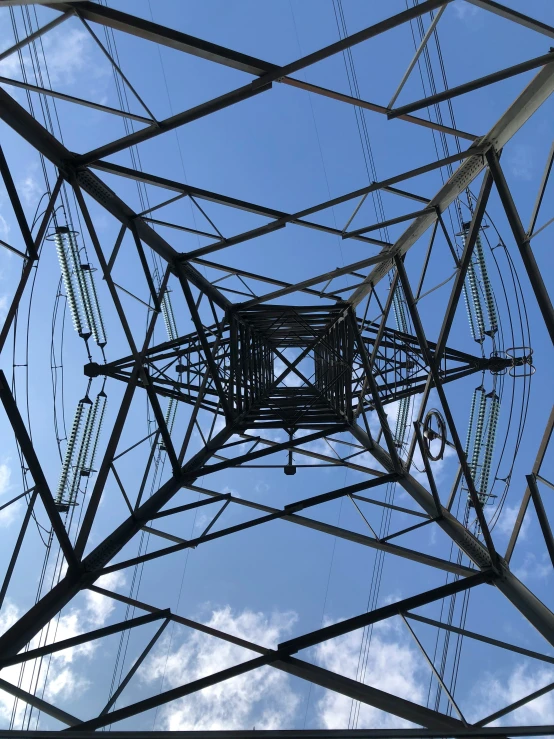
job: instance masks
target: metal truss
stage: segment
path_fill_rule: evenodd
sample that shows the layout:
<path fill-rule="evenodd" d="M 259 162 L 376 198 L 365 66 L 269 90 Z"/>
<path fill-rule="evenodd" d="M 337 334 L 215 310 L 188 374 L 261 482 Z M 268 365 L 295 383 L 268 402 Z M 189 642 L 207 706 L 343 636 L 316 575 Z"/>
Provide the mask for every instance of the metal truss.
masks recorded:
<path fill-rule="evenodd" d="M 376 708 L 423 728 L 390 730 L 258 732 L 273 737 L 419 737 L 520 736 L 554 734 L 554 727 L 488 726 L 495 720 L 554 688 L 553 684 L 469 726 L 466 719 L 417 704 L 315 665 L 302 650 L 399 615 L 407 624 L 418 621 L 551 664 L 554 660 L 545 654 L 429 619 L 413 610 L 469 590 L 492 586 L 554 647 L 554 614 L 510 571 L 510 560 L 529 502 L 533 502 L 553 566 L 554 539 L 540 495 L 539 485 L 553 485 L 539 474 L 554 426 L 553 411 L 533 467 L 506 557 L 497 552 L 444 387 L 474 373 L 500 373 L 526 364 L 528 357 L 478 356 L 459 350 L 451 332 L 491 191 L 498 193 L 549 336 L 554 340 L 554 310 L 531 246 L 554 155 L 550 153 L 528 231 L 523 226 L 500 164 L 501 150 L 554 91 L 554 56 L 552 52 L 407 105 L 392 107 L 449 0 L 428 0 L 281 67 L 88 0 L 48 3 L 60 16 L 0 55 L 1 60 L 72 17 L 112 29 L 252 75 L 249 83 L 164 120 L 156 120 L 143 102 L 144 115 L 133 114 L 16 80 L 0 79 L 0 118 L 53 166 L 58 175 L 35 235 L 28 223 L 4 153 L 0 150 L 0 172 L 26 247 L 25 253 L 3 243 L 22 259 L 23 271 L 0 335 L 0 348 L 4 347 L 64 186 L 72 191 L 129 347 L 103 363 L 88 362 L 84 374 L 125 383 L 122 401 L 97 471 L 76 539 L 71 540 L 6 377 L 0 373 L 0 399 L 34 484 L 25 494 L 29 506 L 0 593 L 3 602 L 35 506 L 40 500 L 68 568 L 61 580 L 0 637 L 0 669 L 155 621 L 158 629 L 99 716 L 84 720 L 0 678 L 0 688 L 70 728 L 67 736 L 83 736 L 265 665 Z M 275 84 L 287 85 L 470 142 L 462 151 L 291 214 L 114 163 L 106 158 L 258 95 L 268 96 Z M 179 615 L 161 605 L 146 603 L 96 585 L 102 576 L 239 533 L 278 519 L 454 575 L 446 584 L 288 640 L 273 650 Z M 304 82 L 294 74 L 434 10 L 439 11 L 388 107 Z M 217 253 L 289 226 L 299 226 L 380 248 L 378 252 L 350 264 L 294 283 L 212 261 Z M 170 621 L 244 648 L 255 655 L 232 667 L 119 708 L 115 704 Z M 361 482 L 291 501 L 281 509 L 198 484 L 199 480 L 219 471 L 273 461 L 278 453 L 289 453 L 289 474 L 301 459 L 365 473 Z M 10 85 L 135 120 L 145 127 L 81 155 L 71 152 L 5 90 Z M 427 266 L 437 233 L 446 232 L 442 214 L 479 177 L 481 186 L 460 257 L 454 252 L 455 269 L 448 304 L 436 342 L 429 340 L 419 306 Z M 487 134 L 475 135 L 411 114 L 536 68 L 536 74 Z M 86 589 L 133 607 L 143 615 L 68 639 L 27 648 L 42 628 Z M 201 211 L 206 202 L 263 216 L 267 224 L 225 238 L 212 221 L 208 232 L 153 217 L 154 210 L 186 197 Z M 418 203 L 417 211 L 352 230 L 331 228 L 309 218 L 334 206 L 362 199 L 379 190 Z M 132 331 L 112 272 L 125 237 L 132 239 L 148 288 L 149 325 L 140 342 Z M 436 483 L 425 445 L 424 417 L 432 388 L 437 392 L 448 438 L 460 464 L 459 481 L 449 499 Z M 186 305 L 194 331 L 154 345 L 154 330 L 170 280 Z M 426 525 L 439 527 L 469 562 L 443 559 L 390 541 L 408 531 Z M 110 476 L 114 475 L 129 514 L 91 549 L 90 537 Z M 411 448 L 406 455 L 387 420 L 386 404 L 416 395 L 422 399 Z M 369 526 L 365 535 L 305 516 L 307 509 L 348 497 Z M 129 179 L 169 192 L 161 204 L 137 214 L 101 177 Z M 133 398 L 144 391 L 155 421 L 153 433 L 125 450 L 120 446 Z M 411 514 L 415 525 L 381 539 L 361 513 L 362 504 Z M 165 519 L 202 507 L 214 514 L 201 535 L 188 540 L 159 529 Z M 150 438 L 140 490 L 127 491 L 117 473 L 115 461 Z M 475 5 L 546 36 L 554 36 L 553 28 L 492 0 L 471 0 Z M 92 200 L 121 224 L 120 235 L 110 255 L 101 244 L 90 209 Z M 411 191 L 410 180 L 448 165 L 458 166 L 431 200 Z M 194 232 L 210 239 L 208 244 L 183 254 L 159 233 L 159 225 Z M 144 486 L 160 444 L 170 463 L 171 476 L 148 498 Z M 431 234 L 424 270 L 416 283 L 403 261 L 413 245 L 430 230 Z M 452 500 L 463 483 L 480 526 L 477 533 L 451 513 Z M 173 432 L 161 406 L 163 397 L 190 407 L 185 434 Z M 415 507 L 405 508 L 370 497 L 373 489 L 397 483 L 410 495 Z M 401 289 L 414 333 L 390 327 L 389 318 L 395 289 Z M 164 542 L 161 548 L 131 557 L 119 553 L 144 530 Z M 231 526 L 216 523 L 229 506 L 254 511 L 255 517 Z M 367 306 L 379 300 L 377 286 L 386 276 L 391 279 L 389 298 L 375 318 L 367 318 Z M 375 231 L 406 221 L 406 229 L 391 243 L 371 236 Z M 425 468 L 426 487 L 410 471 L 418 445 Z M 163 260 L 167 270 L 159 281 L 151 272 L 150 250 Z M 197 502 L 172 502 L 183 490 L 201 494 Z M 274 442 L 264 430 L 285 429 L 288 439 Z M 194 432 L 202 434 L 202 447 L 192 455 L 189 447 Z M 50 737 L 51 731 L 14 731 L 17 736 Z M 202 739 L 211 732 L 174 732 L 185 739 Z M 212 418 L 208 432 L 198 423 L 201 413 Z M 253 732 L 221 732 L 217 736 L 245 737 Z M 167 736 L 164 732 L 132 732 L 134 736 Z M 329 452 L 312 445 L 324 439 Z M 379 433 L 367 419 L 377 417 Z M 355 279 L 344 288 L 343 276 Z"/>

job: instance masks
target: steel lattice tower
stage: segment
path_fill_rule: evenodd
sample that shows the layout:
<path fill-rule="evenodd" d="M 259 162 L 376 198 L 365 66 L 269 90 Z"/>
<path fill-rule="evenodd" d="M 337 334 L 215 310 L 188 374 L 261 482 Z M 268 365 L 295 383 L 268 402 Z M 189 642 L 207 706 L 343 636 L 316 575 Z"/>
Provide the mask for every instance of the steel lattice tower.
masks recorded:
<path fill-rule="evenodd" d="M 34 507 L 41 505 L 67 566 L 64 576 L 0 637 L 0 669 L 156 621 L 161 626 L 173 621 L 247 649 L 254 657 L 191 683 L 84 720 L 0 678 L 0 688 L 66 726 L 71 737 L 94 731 L 234 677 L 267 666 L 379 709 L 423 728 L 350 732 L 360 736 L 415 737 L 520 736 L 534 733 L 527 726 L 489 727 L 496 715 L 473 726 L 454 715 L 406 700 L 314 664 L 301 651 L 396 616 L 426 620 L 411 611 L 462 592 L 493 587 L 541 634 L 547 647 L 554 647 L 554 614 L 510 570 L 510 559 L 529 503 L 532 499 L 553 565 L 554 542 L 537 483 L 554 424 L 552 412 L 534 465 L 530 461 L 520 513 L 505 557 L 498 552 L 484 510 L 487 495 L 466 450 L 445 390 L 469 376 L 527 369 L 529 354 L 463 352 L 451 327 L 478 262 L 483 221 L 491 192 L 499 195 L 530 286 L 550 339 L 554 340 L 554 309 L 530 245 L 554 157 L 550 150 L 529 229 L 525 230 L 501 166 L 501 151 L 554 92 L 554 52 L 400 107 L 385 107 L 302 81 L 297 72 L 448 5 L 448 0 L 427 0 L 282 67 L 109 7 L 88 0 L 47 4 L 60 15 L 0 57 L 22 48 L 72 17 L 246 73 L 251 82 L 164 120 L 135 115 L 145 126 L 83 155 L 71 152 L 7 90 L 0 87 L 0 118 L 49 163 L 57 177 L 35 232 L 25 214 L 5 152 L 0 151 L 0 172 L 26 247 L 21 278 L 0 335 L 0 350 L 5 346 L 46 237 L 53 232 L 53 219 L 64 187 L 70 190 L 127 342 L 85 362 L 84 377 L 123 388 L 122 401 L 92 469 L 84 451 L 80 475 L 91 475 L 91 487 L 75 541 L 70 537 L 64 516 L 74 501 L 55 497 L 5 374 L 0 373 L 0 399 L 33 482 L 20 535 L 1 591 L 4 599 Z M 288 213 L 111 162 L 111 156 L 258 95 L 264 97 L 281 84 L 456 137 L 466 145 L 461 151 L 300 211 Z M 278 519 L 453 575 L 445 584 L 290 639 L 271 649 L 172 613 L 164 603 L 146 603 L 99 586 L 99 577 L 225 538 L 231 547 L 239 533 Z M 296 225 L 378 247 L 377 254 L 296 283 L 221 264 L 214 255 L 289 226 Z M 210 244 L 184 253 L 159 233 L 150 210 L 138 213 L 108 184 L 126 178 L 161 190 L 167 203 L 182 198 L 257 214 L 266 224 L 229 237 L 211 233 Z M 394 483 L 411 497 L 414 526 L 438 527 L 468 561 L 446 560 L 378 537 L 372 529 L 363 534 L 309 517 L 309 509 L 343 498 L 400 511 L 406 509 L 369 498 Z M 364 480 L 333 490 L 314 491 L 279 508 L 205 486 L 200 480 L 220 471 L 242 467 L 267 458 L 291 476 L 302 458 L 365 472 Z M 479 191 L 465 227 L 440 331 L 431 339 L 419 306 L 422 283 L 406 264 L 410 249 L 424 236 L 429 239 L 426 265 L 438 234 L 447 233 L 443 215 L 478 180 Z M 171 474 L 152 495 L 127 489 L 117 480 L 129 511 L 101 540 L 90 538 L 118 458 L 125 453 L 121 441 L 134 397 L 147 398 L 155 424 L 139 476 L 146 482 L 158 450 L 166 454 Z M 418 116 L 413 113 L 530 70 L 538 70 L 487 134 L 476 136 Z M 68 639 L 27 648 L 42 629 L 86 589 L 135 607 L 142 615 Z M 311 219 L 329 208 L 379 191 L 418 202 L 418 210 L 358 229 L 336 229 Z M 131 328 L 112 272 L 124 238 L 131 239 L 148 288 L 149 322 L 140 339 Z M 215 513 L 203 534 L 187 540 L 163 530 L 163 521 L 204 506 Z M 404 444 L 387 418 L 387 404 L 415 397 L 421 400 L 411 443 Z M 453 492 L 442 490 L 433 473 L 433 440 L 453 448 L 459 468 Z M 539 40 L 554 36 L 554 28 L 492 0 L 470 0 L 484 10 L 535 31 Z M 431 199 L 401 188 L 412 179 L 452 164 L 456 170 Z M 115 246 L 109 253 L 99 236 L 91 206 L 103 208 L 121 227 Z M 219 279 L 204 276 L 213 269 L 270 292 L 230 296 Z M 168 286 L 185 308 L 194 330 L 180 336 L 168 302 Z M 452 501 L 463 485 L 477 523 L 472 527 L 452 513 Z M 163 546 L 130 558 L 125 547 L 146 530 Z M 386 279 L 390 288 L 377 320 L 369 320 L 367 306 Z M 82 311 L 103 352 L 103 331 L 93 302 Z M 373 232 L 405 222 L 407 227 L 391 244 L 370 236 Z M 226 526 L 223 514 L 231 506 L 255 514 L 242 523 Z M 200 449 L 191 454 L 189 446 L 200 417 L 209 420 Z M 313 441 L 345 444 L 344 456 L 314 450 Z M 153 341 L 154 326 L 163 314 L 168 326 L 168 341 Z M 460 628 L 458 632 L 505 649 L 522 649 Z M 407 325 L 393 326 L 392 317 L 399 296 Z M 188 409 L 185 431 L 173 424 L 176 407 Z M 82 407 L 91 427 L 104 406 Z M 421 455 L 426 483 L 411 468 L 416 452 Z M 151 251 L 163 265 L 164 274 L 154 275 L 148 257 Z M 54 91 L 17 81 L 18 86 L 50 97 Z M 437 393 L 439 409 L 428 417 L 430 392 Z M 334 288 L 345 274 L 355 281 L 346 291 Z M 346 735 L 346 731 L 308 731 L 309 736 Z M 91 266 L 75 263 L 84 285 Z M 356 461 L 355 455 L 368 455 L 376 469 Z M 188 490 L 201 494 L 196 503 L 182 497 Z M 55 230 L 60 242 L 72 232 L 65 227 Z M 271 440 L 275 428 L 285 433 L 285 441 Z M 106 110 L 106 106 L 71 98 L 75 102 Z M 409 69 L 426 46 L 431 28 Z M 428 619 L 435 628 L 450 628 Z M 539 733 L 554 734 L 550 725 Z"/>

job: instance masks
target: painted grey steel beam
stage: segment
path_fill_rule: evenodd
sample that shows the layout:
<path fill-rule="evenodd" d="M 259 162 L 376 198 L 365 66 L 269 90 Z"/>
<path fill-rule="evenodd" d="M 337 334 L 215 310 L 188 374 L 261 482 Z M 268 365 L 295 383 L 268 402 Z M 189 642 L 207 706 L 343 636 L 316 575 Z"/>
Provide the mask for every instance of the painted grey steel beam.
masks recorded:
<path fill-rule="evenodd" d="M 429 205 L 436 208 L 442 213 L 470 184 L 485 168 L 485 159 L 481 156 L 481 152 L 494 148 L 498 150 L 504 146 L 554 91 L 554 62 L 542 68 L 486 135 L 478 140 L 480 154 L 470 155 L 459 167 L 431 201 Z M 405 254 L 427 230 L 435 219 L 433 213 L 416 219 L 397 240 L 392 248 L 382 254 L 388 258 L 372 270 L 366 278 L 364 284 L 358 288 L 349 300 L 356 307 L 369 292 L 372 286 L 382 280 L 393 267 L 393 256 Z"/>
<path fill-rule="evenodd" d="M 446 8 L 444 5 L 438 12 L 430 24 L 418 47 L 390 101 L 387 107 L 391 109 L 401 92 L 405 84 L 420 56 L 426 46 L 428 41 L 435 29 L 442 15 Z"/>
<path fill-rule="evenodd" d="M 475 723 L 474 726 L 479 727 L 484 726 L 497 720 L 503 716 L 510 713 L 532 701 L 550 692 L 554 689 L 554 683 L 550 683 L 545 686 L 501 709 Z"/>
<path fill-rule="evenodd" d="M 403 612 L 429 604 L 479 585 L 493 581 L 495 577 L 493 571 L 489 570 L 472 574 L 467 578 L 454 581 L 424 592 L 381 607 L 360 615 L 335 623 L 299 637 L 293 638 L 279 644 L 278 650 L 290 654 L 309 648 L 318 644 L 390 618 Z"/>
<path fill-rule="evenodd" d="M 75 104 L 104 112 L 109 114 L 131 119 L 141 123 L 148 124 L 152 123 L 151 119 L 129 112 L 97 103 L 46 88 L 38 86 L 25 82 L 4 77 L 0 77 L 0 84 L 11 86 L 51 97 Z"/>
<path fill-rule="evenodd" d="M 211 202 L 232 207 L 287 222 L 302 224 L 301 219 L 307 216 L 381 189 L 389 189 L 394 185 L 450 164 L 485 152 L 487 148 L 476 145 L 465 151 L 456 153 L 438 160 L 373 183 L 357 190 L 332 199 L 292 214 L 218 193 L 195 187 L 182 182 L 162 177 L 151 173 L 143 172 L 111 162 L 101 161 L 91 165 L 92 169 L 118 175 L 183 194 L 190 195 Z"/>
<path fill-rule="evenodd" d="M 135 220 L 135 225 L 140 239 L 169 263 L 173 263 L 178 253 L 165 239 L 153 229 L 89 169 L 75 170 L 75 156 L 59 142 L 18 103 L 4 90 L 0 87 L 0 118 L 57 167 L 66 179 L 70 180 L 76 174 L 80 187 L 119 221 L 123 225 L 129 226 L 131 221 Z M 208 294 L 214 302 L 225 311 L 231 302 L 195 269 L 190 263 L 184 266 L 191 282 Z"/>
<path fill-rule="evenodd" d="M 75 157 L 78 166 L 86 165 L 137 145 L 151 139 L 226 108 L 253 97 L 271 88 L 271 83 L 261 86 L 250 83 L 200 104 L 140 130 L 129 134 L 117 140 L 101 146 L 96 149 Z"/>
<path fill-rule="evenodd" d="M 349 232 L 345 232 L 343 235 L 343 239 L 348 239 L 354 236 L 361 235 L 371 231 L 376 230 L 400 223 L 408 220 L 412 220 L 422 215 L 426 215 L 433 212 L 436 216 L 436 210 L 433 208 L 426 208 L 424 209 L 398 216 L 378 223 Z"/>
<path fill-rule="evenodd" d="M 494 584 L 550 644 L 554 646 L 554 614 L 512 573 L 503 559 L 498 557 L 496 565 L 498 575 L 494 580 Z M 453 516 L 444 506 L 437 524 L 471 560 L 482 570 L 489 571 L 492 565 L 491 559 L 486 547 Z M 433 496 L 411 475 L 406 472 L 398 482 L 428 515 L 433 517 L 436 511 Z M 386 470 L 393 472 L 394 467 L 388 453 L 376 443 L 371 441 L 364 430 L 359 425 L 353 425 L 350 432 L 358 439 Z"/>
<path fill-rule="evenodd" d="M 31 517 L 38 492 L 36 485 L 29 500 L 27 507 L 19 533 L 14 547 L 12 553 L 0 591 L 0 610 L 2 607 L 4 600 L 21 548 L 26 531 Z M 14 502 L 12 499 L 7 505 Z M 16 500 L 23 496 L 17 496 Z"/>
<path fill-rule="evenodd" d="M 164 26 L 148 20 L 98 3 L 80 0 L 78 8 L 80 16 L 87 20 L 139 38 L 183 52 L 216 63 L 224 65 L 245 73 L 258 76 L 270 71 L 278 66 L 182 32 L 176 29 Z M 62 2 L 54 9 L 67 11 L 72 10 L 73 2 Z"/>
<path fill-rule="evenodd" d="M 485 643 L 535 659 L 549 663 L 554 665 L 554 657 L 553 657 L 515 645 L 489 637 L 477 633 L 469 630 L 460 628 L 444 622 L 440 622 L 420 615 L 407 612 L 404 614 L 406 618 L 430 625 L 436 628 L 449 631 Z"/>
<path fill-rule="evenodd" d="M 490 172 L 486 172 L 481 186 L 464 245 L 458 264 L 455 278 L 435 348 L 434 358 L 437 363 L 441 361 L 460 300 L 469 267 L 473 256 L 474 248 L 478 238 L 492 188 L 493 178 Z"/>
<path fill-rule="evenodd" d="M 0 689 L 20 700 L 32 706 L 42 713 L 48 715 L 66 725 L 73 727 L 78 725 L 82 722 L 76 717 L 19 687 L 6 680 L 0 678 Z M 12 733 L 11 731 L 3 731 L 5 738 Z M 49 732 L 50 734 L 59 736 L 59 731 L 55 732 Z"/>
<path fill-rule="evenodd" d="M 219 397 L 227 421 L 231 422 L 233 418 L 233 413 L 224 390 L 218 366 L 217 366 L 210 346 L 207 339 L 206 332 L 199 315 L 186 274 L 181 268 L 181 262 L 175 264 L 175 266 L 180 284 L 194 325 L 199 336 L 205 358 L 211 374 L 211 378 Z"/>
<path fill-rule="evenodd" d="M 464 577 L 474 574 L 474 570 L 463 565 L 438 558 L 424 552 L 420 552 L 396 545 L 371 537 L 313 519 L 295 514 L 282 515 L 282 520 L 314 530 L 364 546 L 444 571 Z M 234 504 L 270 513 L 280 513 L 279 509 L 242 498 L 231 496 L 230 500 Z M 193 485 L 187 485 L 187 487 L 203 494 L 216 497 L 221 494 Z M 362 496 L 353 496 L 351 497 L 364 500 Z"/>
<path fill-rule="evenodd" d="M 342 93 L 291 77 L 285 77 L 280 80 L 284 84 L 348 104 L 383 115 L 387 115 L 389 111 L 387 107 Z M 478 138 L 477 134 L 470 133 L 419 117 L 410 115 L 400 115 L 399 120 L 458 137 L 469 141 L 473 141 Z"/>
<path fill-rule="evenodd" d="M 33 259 L 37 259 L 37 252 L 34 241 L 13 180 L 8 164 L 1 146 L 0 147 L 0 174 L 4 182 L 4 185 L 13 209 L 21 234 L 26 246 L 27 253 L 27 257 Z"/>
<path fill-rule="evenodd" d="M 411 21 L 424 14 L 448 4 L 452 0 L 426 0 L 412 7 L 349 36 L 319 50 L 309 54 L 293 62 L 276 69 L 261 76 L 257 84 L 265 84 L 269 81 L 275 81 L 330 57 L 345 50 Z"/>
<path fill-rule="evenodd" d="M 345 739 L 345 730 L 315 730 L 311 729 L 297 730 L 223 730 L 121 731 L 110 729 L 110 739 Z M 377 729 L 349 729 L 347 736 L 353 739 L 444 739 L 445 729 L 410 728 Z M 478 737 L 496 739 L 508 737 L 533 737 L 550 736 L 554 734 L 554 725 L 545 724 L 541 725 L 511 726 L 507 725 L 479 728 Z M 10 730 L 9 736 L 15 739 L 59 739 L 59 732 L 42 730 Z M 475 728 L 462 726 L 460 728 L 448 727 L 448 736 L 454 739 L 474 739 L 476 735 Z M 85 730 L 65 729 L 64 736 L 68 739 L 95 739 L 97 735 L 96 731 Z"/>
<path fill-rule="evenodd" d="M 110 708 L 114 705 L 121 694 L 127 686 L 163 633 L 170 620 L 167 616 L 163 622 L 129 670 L 100 713 L 101 716 L 109 712 Z"/>
<path fill-rule="evenodd" d="M 157 707 L 192 694 L 266 665 L 269 661 L 267 656 L 259 656 L 234 666 L 193 681 L 185 685 L 161 692 L 155 695 L 111 712 L 86 721 L 80 724 L 83 730 L 94 730 L 142 713 Z"/>
<path fill-rule="evenodd" d="M 346 695 L 352 699 L 399 717 L 410 722 L 431 727 L 443 726 L 443 732 L 450 737 L 452 728 L 463 724 L 456 719 L 405 699 L 392 695 L 376 688 L 338 674 L 329 671 L 317 665 L 292 657 L 288 657 L 279 660 L 272 665 L 277 668 L 318 685 L 326 689 Z M 350 735 L 345 731 L 343 737 Z"/>
<path fill-rule="evenodd" d="M 73 9 L 69 9 L 61 15 L 19 41 L 15 44 L 4 51 L 0 53 L 0 62 L 51 30 L 58 26 L 73 15 Z M 5 6 L 7 2 L 0 3 L 0 7 Z"/>
<path fill-rule="evenodd" d="M 541 21 L 526 15 L 516 10 L 494 0 L 465 0 L 476 6 L 505 18 L 537 32 L 542 33 L 554 39 L 554 28 Z"/>
<path fill-rule="evenodd" d="M 536 222 L 541 205 L 554 161 L 554 142 L 553 140 L 545 165 L 539 188 L 532 212 L 529 226 L 527 231 L 527 235 L 530 239 L 535 233 L 535 228 Z M 544 226 L 538 230 L 542 230 Z"/>
<path fill-rule="evenodd" d="M 52 494 L 30 438 L 18 408 L 10 390 L 4 373 L 0 369 L 0 399 L 12 428 L 15 436 L 38 491 L 46 513 L 68 565 L 70 571 L 80 568 L 76 557 L 75 552 L 59 513 L 55 506 Z"/>
<path fill-rule="evenodd" d="M 388 114 L 388 119 L 393 119 L 401 115 L 432 106 L 442 102 L 487 86 L 548 64 L 554 62 L 554 52 L 550 52 L 546 54 L 507 68 L 435 94 L 392 110 Z"/>
<path fill-rule="evenodd" d="M 0 637 L 0 658 L 4 659 L 16 654 L 81 590 L 88 587 L 102 575 L 102 569 L 141 529 L 160 510 L 164 507 L 186 482 L 193 483 L 196 478 L 195 473 L 230 437 L 233 432 L 231 428 L 225 428 L 192 457 L 183 467 L 180 475 L 172 477 L 126 519 L 88 554 L 82 562 L 83 572 L 69 570 L 65 577 L 34 605 L 13 625 Z"/>
<path fill-rule="evenodd" d="M 492 150 L 487 153 L 487 160 L 514 237 L 545 324 L 552 342 L 554 343 L 554 308 L 547 289 L 537 264 L 528 238 L 524 229 L 496 153 Z M 554 68 L 554 64 L 549 65 Z"/>
<path fill-rule="evenodd" d="M 526 475 L 527 482 L 535 508 L 537 516 L 546 545 L 553 566 L 554 568 L 554 539 L 550 525 L 539 490 L 537 485 L 535 475 Z"/>
<path fill-rule="evenodd" d="M 418 722 L 426 726 L 441 727 L 446 730 L 461 724 L 457 721 L 438 712 L 397 697 L 303 661 L 259 646 L 220 631 L 172 614 L 168 618 L 214 636 L 263 655 L 246 663 L 244 669 L 239 666 L 216 673 L 208 678 L 195 681 L 152 698 L 141 701 L 111 714 L 109 718 L 116 721 L 141 713 L 154 707 L 194 693 L 205 688 L 262 666 L 267 665 L 296 676 L 413 722 Z M 147 610 L 158 613 L 158 609 L 126 597 L 98 588 L 93 589 L 98 592 Z M 99 717 L 81 725 L 83 731 L 100 728 L 110 722 Z"/>
<path fill-rule="evenodd" d="M 142 616 L 101 628 L 56 642 L 51 643 L 22 653 L 9 658 L 0 660 L 0 669 L 13 665 L 22 663 L 39 658 L 52 653 L 84 644 L 97 639 L 150 623 L 166 616 L 167 612 L 161 611 L 159 613 Z"/>
<path fill-rule="evenodd" d="M 440 673 L 435 666 L 433 661 L 429 656 L 420 640 L 406 618 L 405 614 L 401 613 L 400 616 L 424 657 L 426 661 L 445 694 L 453 707 L 458 714 L 462 722 L 467 726 L 468 724 L 461 710 L 455 700 L 450 690 L 449 690 Z"/>
<path fill-rule="evenodd" d="M 261 75 L 254 81 L 171 117 L 138 132 L 134 132 L 114 142 L 107 144 L 85 154 L 77 156 L 76 160 L 79 165 L 90 163 L 138 144 L 159 135 L 250 98 L 271 88 L 273 82 L 330 57 L 360 43 L 410 21 L 429 11 L 445 5 L 453 0 L 424 0 L 424 2 L 386 19 L 341 40 L 312 53 L 282 67 L 275 67 Z"/>

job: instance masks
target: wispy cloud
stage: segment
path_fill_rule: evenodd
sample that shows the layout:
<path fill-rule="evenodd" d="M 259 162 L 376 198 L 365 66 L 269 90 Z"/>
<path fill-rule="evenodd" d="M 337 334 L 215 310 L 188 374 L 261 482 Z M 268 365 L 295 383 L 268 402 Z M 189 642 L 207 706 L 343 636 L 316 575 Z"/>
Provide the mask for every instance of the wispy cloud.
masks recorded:
<path fill-rule="evenodd" d="M 18 191 L 26 205 L 35 207 L 43 193 L 43 187 L 42 189 L 33 173 L 30 173 L 18 182 Z"/>
<path fill-rule="evenodd" d="M 8 462 L 0 463 L 0 503 L 8 502 L 3 498 L 8 498 L 11 488 L 11 468 Z M 10 525 L 17 516 L 21 506 L 20 502 L 17 502 L 0 511 L 0 527 L 5 527 Z M 4 295 L 0 300 L 0 317 L 2 314 L 2 304 L 4 300 L 7 305 L 7 299 Z"/>
<path fill-rule="evenodd" d="M 7 237 L 10 231 L 10 226 L 4 217 L 0 214 L 0 237 L 5 238 Z"/>
<path fill-rule="evenodd" d="M 161 712 L 161 724 L 167 730 L 217 730 L 250 729 L 254 726 L 259 729 L 292 728 L 299 702 L 290 685 L 288 676 L 277 670 L 265 667 L 213 686 L 170 704 Z M 170 641 L 168 637 L 141 674 L 144 681 L 159 683 L 166 690 L 230 667 L 251 658 L 253 653 L 229 643 L 194 631 L 175 649 L 175 642 L 169 654 Z M 210 626 L 269 647 L 274 647 L 290 630 L 297 617 L 292 612 L 267 614 L 247 610 L 237 613 L 228 606 L 213 611 L 208 622 Z"/>
<path fill-rule="evenodd" d="M 363 675 L 358 674 L 360 648 L 362 633 L 356 632 L 324 643 L 316 649 L 316 660 L 322 666 L 332 671 L 363 682 L 379 689 L 420 704 L 424 702 L 424 686 L 427 673 L 418 654 L 396 628 L 388 625 L 384 628 L 374 628 L 365 671 Z M 348 729 L 353 704 L 352 700 L 343 695 L 326 691 L 322 698 L 316 704 L 317 723 L 327 729 Z M 410 726 L 409 722 L 365 704 L 361 704 L 356 728 L 399 728 Z"/>
<path fill-rule="evenodd" d="M 81 658 L 90 658 L 95 652 L 99 642 L 90 642 L 79 646 L 54 653 L 48 670 L 37 671 L 35 659 L 27 662 L 22 673 L 19 664 L 2 670 L 2 678 L 18 685 L 24 689 L 41 695 L 44 688 L 44 698 L 49 701 L 68 700 L 77 695 L 81 695 L 90 685 L 83 668 L 73 664 Z M 114 610 L 114 601 L 91 591 L 86 591 L 84 606 L 72 609 L 58 618 L 53 619 L 31 643 L 31 648 L 41 645 L 63 640 L 104 625 Z M 0 617 L 0 633 L 4 633 L 21 615 L 20 610 L 14 602 L 8 601 L 4 604 Z M 4 691 L 0 691 L 0 720 L 8 722 L 12 715 L 15 699 Z M 108 589 L 115 589 L 124 583 L 123 573 L 111 573 L 97 582 Z M 16 712 L 16 727 L 25 709 L 25 703 L 18 701 Z M 49 678 L 45 684 L 46 672 Z"/>
<path fill-rule="evenodd" d="M 503 536 L 511 536 L 514 528 L 519 510 L 519 505 L 512 506 L 507 506 L 503 509 L 501 514 L 495 527 L 495 532 Z M 527 514 L 523 520 L 518 539 L 523 540 L 526 538 L 530 523 L 530 518 Z"/>
<path fill-rule="evenodd" d="M 524 582 L 528 582 L 532 580 L 538 581 L 545 580 L 552 574 L 552 566 L 546 551 L 541 559 L 532 552 L 529 551 L 525 553 L 523 563 L 514 569 L 514 574 Z"/>
<path fill-rule="evenodd" d="M 497 711 L 501 708 L 515 702 L 554 681 L 554 670 L 521 664 L 507 675 L 489 673 L 475 685 L 473 692 L 473 699 L 469 704 L 475 706 L 472 720 L 478 720 Z M 533 725 L 550 724 L 554 722 L 554 694 L 549 692 L 502 718 L 488 725 L 495 726 L 504 724 L 517 725 Z"/>
<path fill-rule="evenodd" d="M 453 10 L 455 15 L 458 19 L 466 21 L 474 17 L 478 12 L 478 8 L 464 0 L 456 0 L 452 5 Z"/>
<path fill-rule="evenodd" d="M 44 81 L 45 85 L 51 84 L 54 88 L 58 85 L 75 85 L 78 81 L 80 72 L 86 71 L 88 80 L 104 77 L 110 73 L 110 68 L 107 61 L 93 53 L 94 43 L 89 34 L 81 28 L 70 28 L 66 27 L 54 30 L 42 37 L 42 44 L 48 70 L 48 76 Z M 21 69 L 19 56 L 16 52 L 0 62 L 0 72 L 3 76 L 21 79 Z M 24 50 L 22 57 L 28 76 L 28 81 L 34 84 L 41 84 L 35 78 L 32 63 L 28 51 Z M 0 44 L 3 51 L 13 45 L 13 39 L 4 39 Z"/>

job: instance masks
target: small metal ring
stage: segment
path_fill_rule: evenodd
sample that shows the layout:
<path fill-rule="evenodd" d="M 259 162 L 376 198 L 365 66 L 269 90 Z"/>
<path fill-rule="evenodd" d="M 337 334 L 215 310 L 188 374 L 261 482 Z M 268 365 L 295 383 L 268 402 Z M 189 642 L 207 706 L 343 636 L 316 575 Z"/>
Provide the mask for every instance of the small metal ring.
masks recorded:
<path fill-rule="evenodd" d="M 426 455 L 432 461 L 438 461 L 442 459 L 444 454 L 446 443 L 446 423 L 440 412 L 436 409 L 431 409 L 426 415 L 423 426 L 423 444 Z M 438 454 L 431 453 L 431 440 L 440 439 L 441 444 Z M 438 431 L 434 431 L 432 427 L 433 418 L 437 420 Z"/>

